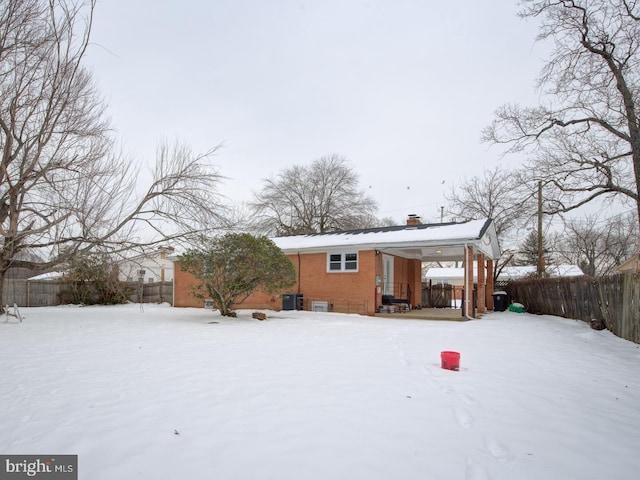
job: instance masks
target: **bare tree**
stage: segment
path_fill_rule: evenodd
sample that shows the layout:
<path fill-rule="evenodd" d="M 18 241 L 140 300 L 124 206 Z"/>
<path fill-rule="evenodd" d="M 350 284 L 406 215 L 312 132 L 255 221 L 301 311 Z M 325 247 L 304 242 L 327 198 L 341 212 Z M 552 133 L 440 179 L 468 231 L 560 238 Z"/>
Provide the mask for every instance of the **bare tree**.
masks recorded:
<path fill-rule="evenodd" d="M 532 155 L 528 169 L 536 179 L 545 180 L 548 213 L 569 211 L 597 199 L 625 198 L 632 201 L 640 213 L 640 3 L 634 0 L 522 0 L 521 17 L 536 17 L 541 19 L 539 40 L 552 40 L 555 47 L 539 79 L 539 84 L 549 100 L 548 105 L 529 108 L 509 104 L 498 109 L 494 123 L 483 132 L 483 140 L 509 145 L 511 153 L 527 149 Z"/>
<path fill-rule="evenodd" d="M 261 191 L 255 194 L 252 206 L 255 212 L 257 230 L 265 234 L 279 236 L 297 234 L 320 233 L 332 231 L 369 227 L 376 223 L 375 212 L 377 208 L 375 201 L 358 188 L 358 177 L 344 157 L 334 154 L 316 160 L 308 166 L 295 165 L 280 172 L 276 178 L 267 179 Z"/>
<path fill-rule="evenodd" d="M 581 219 L 572 219 L 567 221 L 565 230 L 562 234 L 558 253 L 561 259 L 573 264 L 579 265 L 585 274 L 593 276 L 610 273 L 615 267 L 623 262 L 635 252 L 638 246 L 635 231 L 636 220 L 634 215 L 627 214 L 625 215 L 617 215 L 602 222 L 602 218 L 595 216 L 588 216 Z"/>
<path fill-rule="evenodd" d="M 482 176 L 477 176 L 469 178 L 465 177 L 457 184 L 452 187 L 446 197 L 448 203 L 447 214 L 461 220 L 469 220 L 481 218 L 492 218 L 495 224 L 496 232 L 502 248 L 502 257 L 494 266 L 496 277 L 503 267 L 511 262 L 517 250 L 517 243 L 521 236 L 520 232 L 535 213 L 536 207 L 536 200 L 532 197 L 533 193 L 525 188 L 518 173 L 510 170 L 496 167 L 492 170 L 485 170 Z"/>
<path fill-rule="evenodd" d="M 105 104 L 98 94 L 90 74 L 82 65 L 89 41 L 96 0 L 77 2 L 70 0 L 5 0 L 0 5 L 0 231 L 2 238 L 0 249 L 0 299 L 6 271 L 12 266 L 47 268 L 71 258 L 75 253 L 98 249 L 114 251 L 161 242 L 213 226 L 213 222 L 220 219 L 215 191 L 221 176 L 208 162 L 213 151 L 196 156 L 184 145 L 161 145 L 149 189 L 138 191 L 139 173 L 133 162 L 117 152 L 109 135 L 109 125 L 105 118 Z M 42 264 L 29 260 L 23 251 L 44 252 L 37 257 L 49 259 Z"/>

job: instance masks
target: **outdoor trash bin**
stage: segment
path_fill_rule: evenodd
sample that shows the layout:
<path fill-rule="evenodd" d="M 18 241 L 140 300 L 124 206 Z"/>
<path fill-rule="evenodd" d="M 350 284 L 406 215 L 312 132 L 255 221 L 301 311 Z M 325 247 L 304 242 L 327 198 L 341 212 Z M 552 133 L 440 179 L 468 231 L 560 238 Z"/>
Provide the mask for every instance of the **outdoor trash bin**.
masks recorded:
<path fill-rule="evenodd" d="M 507 297 L 507 293 L 503 291 L 493 292 L 494 311 L 504 311 L 507 309 L 508 305 Z"/>

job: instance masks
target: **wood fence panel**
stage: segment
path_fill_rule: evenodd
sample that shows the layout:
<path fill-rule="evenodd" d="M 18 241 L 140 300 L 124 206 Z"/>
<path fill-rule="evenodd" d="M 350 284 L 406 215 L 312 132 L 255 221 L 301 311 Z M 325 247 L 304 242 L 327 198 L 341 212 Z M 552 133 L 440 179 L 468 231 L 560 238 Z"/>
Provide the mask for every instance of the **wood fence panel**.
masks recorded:
<path fill-rule="evenodd" d="M 60 304 L 60 294 L 67 284 L 66 282 L 54 280 L 34 280 L 30 281 L 26 280 L 10 279 L 12 280 L 5 280 L 3 292 L 3 305 L 11 305 L 16 304 L 20 307 L 45 306 L 54 306 Z"/>
<path fill-rule="evenodd" d="M 61 293 L 70 288 L 71 282 L 60 280 L 27 280 L 9 279 L 4 282 L 2 305 L 11 305 L 16 304 L 21 307 L 55 306 L 61 304 Z M 139 296 L 137 290 L 138 284 L 134 283 L 130 300 L 136 302 L 153 303 L 165 302 L 173 304 L 173 282 L 168 282 L 142 283 L 142 295 Z"/>
<path fill-rule="evenodd" d="M 576 319 L 588 322 L 593 319 L 602 320 L 610 331 L 621 338 L 640 343 L 640 274 L 627 274 L 594 278 L 586 276 L 578 277 L 527 279 L 511 282 L 506 289 L 511 301 L 523 304 L 526 310 L 531 313 L 552 315 Z"/>
<path fill-rule="evenodd" d="M 173 304 L 173 282 L 158 282 L 148 283 L 128 282 L 131 292 L 129 300 L 135 303 L 168 303 Z"/>
<path fill-rule="evenodd" d="M 52 306 L 60 304 L 60 294 L 67 285 L 66 282 L 46 280 L 27 281 L 27 290 L 28 294 L 27 301 L 27 306 L 31 307 L 40 306 Z"/>
<path fill-rule="evenodd" d="M 624 292 L 623 297 L 628 300 L 623 304 L 622 323 L 618 336 L 629 339 L 634 339 L 635 343 L 640 343 L 640 322 L 636 321 L 640 318 L 640 277 L 636 276 L 635 282 L 630 279 L 625 279 L 624 286 Z"/>
<path fill-rule="evenodd" d="M 2 300 L 2 305 L 13 305 L 14 303 L 21 307 L 27 306 L 27 280 L 10 279 L 12 280 L 5 280 L 4 282 Z"/>

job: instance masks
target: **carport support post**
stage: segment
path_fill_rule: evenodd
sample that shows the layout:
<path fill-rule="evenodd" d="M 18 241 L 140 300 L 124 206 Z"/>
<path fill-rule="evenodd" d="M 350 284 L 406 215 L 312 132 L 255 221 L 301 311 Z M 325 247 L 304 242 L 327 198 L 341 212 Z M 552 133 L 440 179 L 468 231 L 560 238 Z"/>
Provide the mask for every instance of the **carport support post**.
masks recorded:
<path fill-rule="evenodd" d="M 493 298 L 494 288 L 494 281 L 493 260 L 489 259 L 487 262 L 487 269 L 486 292 L 486 301 L 487 309 L 491 311 L 494 310 Z"/>
<path fill-rule="evenodd" d="M 468 318 L 474 318 L 473 293 L 474 276 L 473 261 L 473 247 L 469 245 L 465 245 L 464 259 L 465 285 L 465 290 L 463 302 L 464 310 L 463 314 Z"/>
<path fill-rule="evenodd" d="M 477 257 L 477 269 L 478 273 L 477 288 L 477 310 L 479 314 L 486 313 L 485 288 L 485 257 L 483 253 L 479 253 Z"/>

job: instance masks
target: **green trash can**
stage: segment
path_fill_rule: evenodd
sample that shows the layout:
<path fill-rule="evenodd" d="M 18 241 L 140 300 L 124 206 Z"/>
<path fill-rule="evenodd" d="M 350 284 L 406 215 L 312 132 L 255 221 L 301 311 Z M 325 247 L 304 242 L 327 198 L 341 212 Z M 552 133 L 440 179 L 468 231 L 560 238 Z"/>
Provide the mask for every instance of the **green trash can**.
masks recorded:
<path fill-rule="evenodd" d="M 524 307 L 522 304 L 518 303 L 512 303 L 509 307 L 509 311 L 517 313 L 524 313 L 525 311 Z"/>

